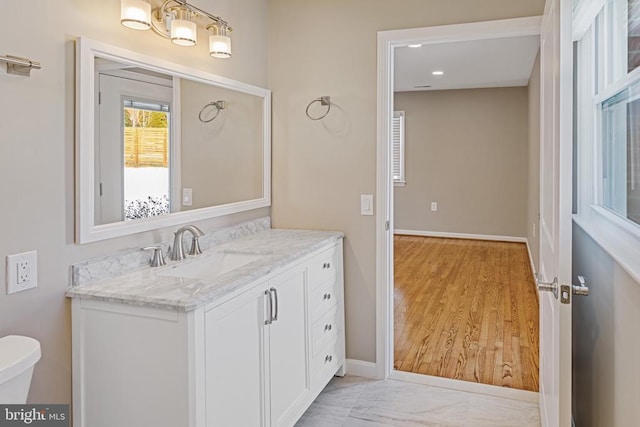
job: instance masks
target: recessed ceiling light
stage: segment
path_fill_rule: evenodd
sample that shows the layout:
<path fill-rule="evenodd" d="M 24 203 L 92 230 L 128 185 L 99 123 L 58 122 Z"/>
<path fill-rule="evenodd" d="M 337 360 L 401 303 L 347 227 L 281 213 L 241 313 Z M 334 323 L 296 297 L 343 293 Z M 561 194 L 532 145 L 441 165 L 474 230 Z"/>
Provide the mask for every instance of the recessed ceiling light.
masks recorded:
<path fill-rule="evenodd" d="M 418 48 L 422 46 L 422 44 L 409 44 L 408 47 L 413 48 Z"/>
<path fill-rule="evenodd" d="M 442 71 L 434 71 L 433 70 L 432 75 L 436 76 L 440 76 L 444 74 L 444 72 Z"/>

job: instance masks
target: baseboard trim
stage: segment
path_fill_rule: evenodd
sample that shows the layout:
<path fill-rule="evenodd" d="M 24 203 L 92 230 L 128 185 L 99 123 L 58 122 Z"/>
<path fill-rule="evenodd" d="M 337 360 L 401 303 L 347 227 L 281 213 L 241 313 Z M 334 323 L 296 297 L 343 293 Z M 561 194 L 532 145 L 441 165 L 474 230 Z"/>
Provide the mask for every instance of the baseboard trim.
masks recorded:
<path fill-rule="evenodd" d="M 395 229 L 393 234 L 402 235 L 420 236 L 429 237 L 436 237 L 462 239 L 477 240 L 499 241 L 510 242 L 527 243 L 527 238 L 523 237 L 492 235 L 471 234 L 463 233 L 435 232 L 437 231 L 410 230 L 402 229 Z"/>
<path fill-rule="evenodd" d="M 539 305 L 539 292 L 537 288 L 536 273 L 536 269 L 530 248 L 528 238 L 526 244 L 526 245 L 529 257 L 531 267 L 533 275 L 534 285 L 536 288 L 536 292 L 535 294 Z"/>
<path fill-rule="evenodd" d="M 372 362 L 358 360 L 352 359 L 346 359 L 346 371 L 348 375 L 350 375 L 373 379 L 377 378 L 376 364 Z"/>
<path fill-rule="evenodd" d="M 520 401 L 535 403 L 539 403 L 539 393 L 535 392 L 504 387 L 483 384 L 452 379 L 393 370 L 389 378 L 396 380 L 415 383 L 437 387 L 450 389 L 478 394 L 486 395 Z"/>

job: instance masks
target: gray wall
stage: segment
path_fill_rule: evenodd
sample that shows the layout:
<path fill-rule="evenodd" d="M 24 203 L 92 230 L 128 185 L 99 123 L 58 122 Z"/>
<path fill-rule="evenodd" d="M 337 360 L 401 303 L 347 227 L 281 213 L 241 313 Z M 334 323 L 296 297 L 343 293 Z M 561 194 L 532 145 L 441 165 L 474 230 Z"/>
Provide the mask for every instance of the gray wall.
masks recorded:
<path fill-rule="evenodd" d="M 573 405 L 572 410 L 576 426 L 585 427 L 633 426 L 638 424 L 640 417 L 640 366 L 637 359 L 640 354 L 640 344 L 638 328 L 640 324 L 640 284 L 636 281 L 578 226 L 573 226 L 573 283 L 578 283 L 576 275 L 583 275 L 591 288 L 589 297 L 576 297 L 573 302 Z"/>
<path fill-rule="evenodd" d="M 540 197 L 539 193 L 540 183 L 540 58 L 539 53 L 534 64 L 528 87 L 529 111 L 529 123 L 528 128 L 529 132 L 528 173 L 527 229 L 526 234 L 533 263 L 536 269 L 538 269 L 540 240 L 539 235 L 539 223 Z"/>
<path fill-rule="evenodd" d="M 394 187 L 395 228 L 405 230 L 525 237 L 527 216 L 528 124 L 528 92 L 526 87 L 404 92 L 395 94 L 394 110 L 405 110 L 405 151 L 406 187 Z M 438 202 L 438 210 L 434 213 L 430 209 L 431 202 Z"/>
<path fill-rule="evenodd" d="M 260 86 L 267 84 L 267 0 L 201 0 L 200 5 L 227 18 L 233 25 L 233 58 L 227 61 L 212 59 L 207 52 L 206 34 L 201 31 L 199 46 L 190 48 L 178 47 L 150 32 L 136 32 L 120 25 L 120 2 L 116 0 L 63 0 L 59 1 L 24 0 L 3 3 L 3 14 L 10 17 L 0 26 L 1 54 L 24 56 L 43 63 L 43 69 L 34 71 L 30 78 L 12 76 L 0 71 L 0 192 L 0 237 L 0 335 L 17 334 L 32 336 L 41 342 L 43 356 L 35 370 L 30 397 L 31 402 L 68 403 L 71 399 L 71 331 L 70 304 L 63 294 L 70 283 L 70 264 L 81 260 L 169 239 L 172 233 L 167 229 L 84 245 L 74 245 L 74 37 L 84 36 Z M 34 249 L 38 251 L 39 288 L 9 296 L 5 294 L 5 255 Z M 199 223 L 205 229 L 270 213 L 268 208 L 250 213 Z"/>
<path fill-rule="evenodd" d="M 545 0 L 516 1 L 506 0 L 408 0 L 398 1 L 376 0 L 331 0 L 321 1 L 299 0 L 269 0 L 269 86 L 273 91 L 273 225 L 281 227 L 343 230 L 346 234 L 345 247 L 345 274 L 347 357 L 375 362 L 375 322 L 376 300 L 375 263 L 375 217 L 360 217 L 360 194 L 376 194 L 376 110 L 377 98 L 376 39 L 377 31 L 541 15 Z M 334 106 L 325 121 L 310 121 L 303 112 L 308 102 L 322 95 L 330 95 Z"/>
<path fill-rule="evenodd" d="M 181 86 L 181 96 L 183 100 L 181 108 L 182 158 L 181 183 L 183 188 L 193 188 L 193 207 L 182 206 L 181 211 L 260 198 L 263 194 L 263 99 L 257 96 L 182 79 Z M 222 99 L 226 104 L 216 118 L 206 123 L 200 121 L 199 116 L 203 106 Z M 210 108 L 205 111 L 205 120 L 212 118 L 217 112 Z"/>

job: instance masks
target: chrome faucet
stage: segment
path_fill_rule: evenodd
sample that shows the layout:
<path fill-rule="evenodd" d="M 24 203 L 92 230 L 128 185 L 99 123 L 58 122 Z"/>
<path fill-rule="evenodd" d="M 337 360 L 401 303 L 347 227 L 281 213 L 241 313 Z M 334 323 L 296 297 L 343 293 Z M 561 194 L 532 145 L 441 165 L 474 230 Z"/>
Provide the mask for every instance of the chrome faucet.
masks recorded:
<path fill-rule="evenodd" d="M 188 225 L 182 227 L 175 232 L 174 242 L 171 253 L 170 260 L 183 260 L 185 256 L 183 245 L 183 235 L 185 231 L 189 231 L 193 237 L 189 255 L 196 255 L 202 253 L 199 244 L 198 239 L 205 234 L 197 227 L 193 225 Z"/>

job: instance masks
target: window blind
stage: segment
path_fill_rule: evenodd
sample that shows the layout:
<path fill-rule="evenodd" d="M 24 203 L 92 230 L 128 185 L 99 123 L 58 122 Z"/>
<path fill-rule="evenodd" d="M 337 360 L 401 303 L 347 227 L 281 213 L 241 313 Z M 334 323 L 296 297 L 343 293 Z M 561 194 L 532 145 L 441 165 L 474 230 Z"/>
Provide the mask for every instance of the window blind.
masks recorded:
<path fill-rule="evenodd" d="M 392 122 L 392 173 L 394 181 L 405 182 L 404 169 L 404 118 L 405 116 L 404 111 L 395 111 Z"/>

